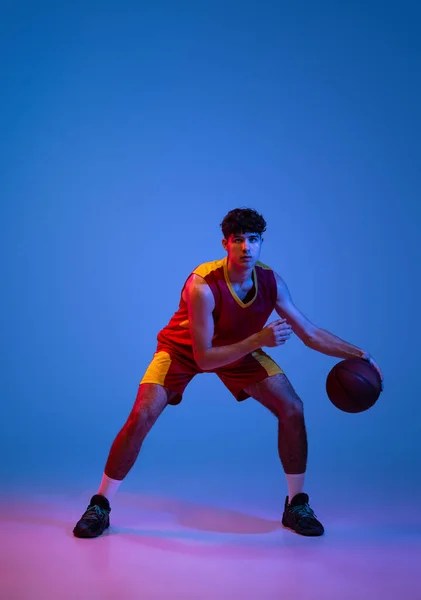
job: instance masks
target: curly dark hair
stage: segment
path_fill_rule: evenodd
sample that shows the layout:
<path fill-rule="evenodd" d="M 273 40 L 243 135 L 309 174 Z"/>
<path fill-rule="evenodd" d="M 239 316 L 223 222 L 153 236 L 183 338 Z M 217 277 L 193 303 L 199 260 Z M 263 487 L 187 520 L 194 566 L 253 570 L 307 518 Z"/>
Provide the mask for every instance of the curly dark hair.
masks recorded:
<path fill-rule="evenodd" d="M 225 239 L 228 239 L 231 234 L 252 233 L 257 233 L 261 235 L 266 229 L 266 222 L 262 215 L 253 209 L 247 208 L 237 208 L 230 211 L 224 218 L 221 224 L 221 228 Z"/>

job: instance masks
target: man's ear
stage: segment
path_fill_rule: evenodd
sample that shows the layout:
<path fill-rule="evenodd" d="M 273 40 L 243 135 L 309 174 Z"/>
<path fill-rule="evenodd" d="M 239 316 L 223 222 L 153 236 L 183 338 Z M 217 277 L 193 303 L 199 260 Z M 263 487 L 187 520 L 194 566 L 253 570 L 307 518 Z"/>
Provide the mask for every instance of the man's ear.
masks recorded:
<path fill-rule="evenodd" d="M 222 239 L 222 245 L 225 250 L 227 250 L 227 241 L 224 237 L 224 239 Z"/>

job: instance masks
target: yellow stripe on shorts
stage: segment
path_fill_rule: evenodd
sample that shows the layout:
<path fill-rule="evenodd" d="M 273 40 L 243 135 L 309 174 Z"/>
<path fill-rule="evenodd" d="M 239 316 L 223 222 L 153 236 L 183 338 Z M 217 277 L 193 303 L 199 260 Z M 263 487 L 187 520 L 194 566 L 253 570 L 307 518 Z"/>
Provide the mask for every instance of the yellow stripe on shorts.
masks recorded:
<path fill-rule="evenodd" d="M 165 379 L 171 364 L 171 358 L 168 352 L 160 351 L 155 353 L 153 358 L 146 371 L 140 383 L 140 384 L 147 383 L 151 383 L 160 385 L 164 386 Z"/>
<path fill-rule="evenodd" d="M 252 351 L 252 355 L 260 364 L 266 371 L 269 376 L 285 373 L 283 371 L 276 363 L 271 357 L 262 350 L 258 350 L 253 352 Z"/>

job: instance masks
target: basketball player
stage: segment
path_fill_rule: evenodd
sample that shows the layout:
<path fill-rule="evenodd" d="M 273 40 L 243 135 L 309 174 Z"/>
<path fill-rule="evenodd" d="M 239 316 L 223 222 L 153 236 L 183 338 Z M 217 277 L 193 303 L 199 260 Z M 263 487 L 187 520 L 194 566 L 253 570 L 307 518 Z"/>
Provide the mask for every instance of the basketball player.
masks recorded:
<path fill-rule="evenodd" d="M 156 352 L 140 383 L 135 403 L 125 424 L 113 442 L 98 491 L 91 499 L 86 511 L 73 530 L 76 537 L 97 537 L 109 526 L 110 504 L 119 486 L 135 463 L 144 439 L 166 406 L 180 404 L 186 386 L 197 373 L 214 372 L 239 402 L 252 397 L 273 413 L 278 420 L 278 449 L 288 488 L 282 520 L 283 525 L 302 535 L 319 537 L 325 530 L 309 504 L 309 496 L 303 491 L 307 459 L 307 440 L 302 401 L 281 369 L 261 348 L 284 345 L 293 332 L 309 347 L 328 355 L 340 358 L 359 358 L 369 361 L 383 379 L 379 368 L 368 353 L 315 326 L 295 306 L 285 283 L 278 274 L 259 260 L 266 223 L 263 217 L 252 209 L 233 209 L 222 220 L 223 246 L 227 253 L 225 258 L 199 265 L 188 278 L 182 290 L 178 309 L 169 322 L 159 333 Z M 280 318 L 264 326 L 274 309 Z"/>

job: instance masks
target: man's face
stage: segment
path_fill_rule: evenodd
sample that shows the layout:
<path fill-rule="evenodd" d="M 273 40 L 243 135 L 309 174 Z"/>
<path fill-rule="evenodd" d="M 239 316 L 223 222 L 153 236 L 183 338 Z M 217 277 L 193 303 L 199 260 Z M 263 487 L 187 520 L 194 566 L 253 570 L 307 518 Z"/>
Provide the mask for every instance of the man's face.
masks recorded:
<path fill-rule="evenodd" d="M 230 264 L 243 268 L 253 268 L 259 258 L 261 249 L 262 239 L 259 233 L 243 233 L 241 234 L 231 234 L 227 240 L 223 239 L 222 243 L 224 248 L 228 253 L 228 260 Z"/>

